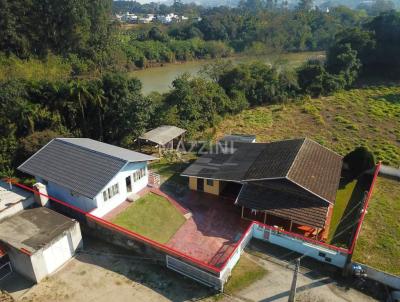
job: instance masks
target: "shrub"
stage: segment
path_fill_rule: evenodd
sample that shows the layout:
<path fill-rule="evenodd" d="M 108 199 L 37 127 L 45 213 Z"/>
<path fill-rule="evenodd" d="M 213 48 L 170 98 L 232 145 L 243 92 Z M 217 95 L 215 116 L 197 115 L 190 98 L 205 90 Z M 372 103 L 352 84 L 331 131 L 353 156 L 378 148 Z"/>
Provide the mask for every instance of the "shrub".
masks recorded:
<path fill-rule="evenodd" d="M 347 165 L 349 172 L 351 178 L 353 179 L 357 177 L 363 173 L 374 168 L 375 164 L 375 160 L 373 154 L 365 147 L 357 147 L 356 149 L 349 153 L 344 157 L 343 162 Z"/>

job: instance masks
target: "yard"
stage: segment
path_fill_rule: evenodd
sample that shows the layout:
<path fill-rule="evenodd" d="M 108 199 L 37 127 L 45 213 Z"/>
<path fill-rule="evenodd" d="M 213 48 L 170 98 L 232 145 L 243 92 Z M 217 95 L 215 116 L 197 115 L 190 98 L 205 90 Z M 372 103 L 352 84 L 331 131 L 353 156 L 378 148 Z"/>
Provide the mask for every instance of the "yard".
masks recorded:
<path fill-rule="evenodd" d="M 255 282 L 262 279 L 268 272 L 261 266 L 256 263 L 243 254 L 238 263 L 232 271 L 232 275 L 225 286 L 225 293 L 232 294 L 238 292 L 243 289 L 249 286 Z"/>
<path fill-rule="evenodd" d="M 184 223 L 186 220 L 182 214 L 165 198 L 161 196 L 152 193 L 148 193 L 136 201 L 121 213 L 111 220 L 115 224 L 125 228 L 148 238 L 163 244 L 167 243 L 170 239 Z"/>
<path fill-rule="evenodd" d="M 365 192 L 369 190 L 371 183 L 372 177 L 368 175 L 351 181 L 342 180 L 337 194 L 329 231 L 328 242 L 338 246 L 349 247 L 350 242 L 353 231 L 356 226 L 356 222 L 361 209 L 363 205 L 362 201 L 364 200 Z"/>
<path fill-rule="evenodd" d="M 353 257 L 354 261 L 360 262 L 378 269 L 400 276 L 400 225 L 400 182 L 379 177 L 377 181 L 361 231 Z"/>

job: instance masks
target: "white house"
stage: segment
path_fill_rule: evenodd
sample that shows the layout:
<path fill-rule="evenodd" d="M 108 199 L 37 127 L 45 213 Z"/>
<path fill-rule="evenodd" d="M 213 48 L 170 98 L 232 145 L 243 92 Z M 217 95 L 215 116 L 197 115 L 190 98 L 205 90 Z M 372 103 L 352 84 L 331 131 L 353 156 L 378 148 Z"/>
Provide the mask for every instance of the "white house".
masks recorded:
<path fill-rule="evenodd" d="M 144 154 L 85 138 L 58 138 L 51 141 L 21 165 L 18 169 L 35 177 L 37 181 L 45 185 L 49 195 L 79 208 L 87 212 L 91 212 L 100 218 L 122 203 L 130 196 L 138 192 L 148 185 L 148 162 L 156 158 Z"/>

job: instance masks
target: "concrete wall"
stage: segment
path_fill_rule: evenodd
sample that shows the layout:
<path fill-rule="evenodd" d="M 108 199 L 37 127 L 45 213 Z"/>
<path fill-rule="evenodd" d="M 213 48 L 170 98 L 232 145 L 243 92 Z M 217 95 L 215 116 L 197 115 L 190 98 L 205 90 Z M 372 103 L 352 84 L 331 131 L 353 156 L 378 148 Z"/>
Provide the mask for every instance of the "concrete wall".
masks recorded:
<path fill-rule="evenodd" d="M 366 273 L 368 278 L 377 281 L 390 287 L 395 289 L 400 290 L 400 277 L 398 276 L 392 275 L 363 264 L 357 263 L 352 263 L 359 265 L 364 269 Z"/>
<path fill-rule="evenodd" d="M 82 226 L 85 233 L 107 242 L 135 252 L 136 253 L 145 257 L 153 258 L 158 261 L 165 262 L 165 253 L 162 252 L 154 248 L 148 244 L 143 243 L 128 235 L 118 231 L 109 228 L 95 221 L 88 217 L 87 221 L 87 225 Z"/>
<path fill-rule="evenodd" d="M 31 258 L 30 256 L 13 247 L 7 246 L 7 252 L 11 262 L 13 269 L 21 275 L 28 279 L 34 281 L 32 282 L 37 282 L 36 279 L 35 273 L 32 265 Z"/>
<path fill-rule="evenodd" d="M 259 239 L 265 241 L 275 244 L 315 259 L 322 262 L 328 263 L 340 268 L 345 268 L 348 256 L 348 255 L 335 250 L 331 249 L 307 242 L 273 230 L 267 229 L 259 225 L 253 225 L 253 238 Z"/>
<path fill-rule="evenodd" d="M 213 180 L 213 184 L 212 186 L 207 184 L 207 179 L 204 179 L 204 192 L 207 193 L 215 195 L 219 195 L 220 194 L 222 189 L 222 185 L 221 181 L 215 180 Z M 191 177 L 189 177 L 189 188 L 192 190 L 197 191 L 197 178 Z"/>
<path fill-rule="evenodd" d="M 19 212 L 32 206 L 34 202 L 34 198 L 32 197 L 30 197 L 17 203 L 7 208 L 0 212 L 0 220 L 5 219 L 3 218 L 9 217 Z"/>
<path fill-rule="evenodd" d="M 118 182 L 119 188 L 119 193 L 106 201 L 104 201 L 103 195 L 103 191 L 99 193 L 96 197 L 97 203 L 98 208 L 94 210 L 91 214 L 98 217 L 102 217 L 110 211 L 125 201 L 129 195 L 134 194 L 140 191 L 145 188 L 148 184 L 148 177 L 147 162 L 141 162 L 139 163 L 130 163 L 126 166 L 109 182 L 105 188 L 107 189 Z M 145 168 L 146 173 L 144 177 L 135 182 L 134 181 L 133 174 L 142 168 Z M 131 176 L 132 192 L 127 192 L 126 182 L 126 178 Z"/>

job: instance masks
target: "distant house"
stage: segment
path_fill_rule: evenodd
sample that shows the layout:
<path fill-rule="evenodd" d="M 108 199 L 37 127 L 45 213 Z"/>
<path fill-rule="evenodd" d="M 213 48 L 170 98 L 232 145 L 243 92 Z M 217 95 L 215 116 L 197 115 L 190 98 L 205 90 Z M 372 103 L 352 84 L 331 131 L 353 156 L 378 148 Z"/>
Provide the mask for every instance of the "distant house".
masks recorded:
<path fill-rule="evenodd" d="M 145 15 L 145 16 L 138 19 L 138 23 L 143 24 L 148 24 L 154 21 L 155 19 L 155 18 L 154 14 L 149 14 Z"/>
<path fill-rule="evenodd" d="M 148 185 L 148 175 L 147 162 L 156 159 L 150 156 L 86 138 L 57 138 L 50 142 L 21 165 L 18 169 L 35 177 L 37 181 L 45 185 L 49 195 L 64 201 L 85 211 L 95 211 L 96 215 L 101 217 L 125 201 L 130 195 L 138 192 Z"/>
<path fill-rule="evenodd" d="M 248 135 L 236 134 L 232 134 L 230 135 L 226 135 L 221 139 L 218 141 L 221 143 L 228 143 L 226 144 L 238 142 L 247 143 L 255 143 L 256 141 L 256 136 L 254 135 Z"/>
<path fill-rule="evenodd" d="M 235 204 L 242 207 L 242 217 L 274 225 L 281 226 L 288 230 L 305 226 L 315 230 L 316 235 L 329 227 L 329 223 L 341 175 L 342 163 L 342 157 L 330 150 L 309 139 L 295 139 L 268 143 L 247 143 L 235 142 L 231 150 L 215 150 L 201 157 L 184 171 L 181 176 L 189 177 L 190 189 L 217 195 L 235 195 Z"/>

